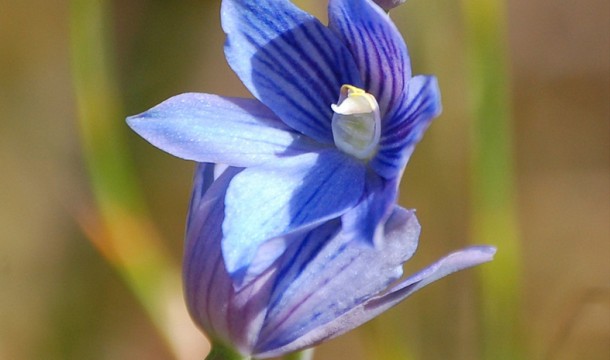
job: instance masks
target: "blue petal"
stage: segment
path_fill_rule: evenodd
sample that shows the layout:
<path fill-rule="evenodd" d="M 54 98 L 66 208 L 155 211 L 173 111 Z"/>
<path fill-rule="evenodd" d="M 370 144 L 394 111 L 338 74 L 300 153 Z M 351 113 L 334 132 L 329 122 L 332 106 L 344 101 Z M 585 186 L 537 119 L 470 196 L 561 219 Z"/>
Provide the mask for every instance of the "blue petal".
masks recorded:
<path fill-rule="evenodd" d="M 441 111 L 440 91 L 435 76 L 414 76 L 409 82 L 407 92 L 393 114 L 389 114 L 389 118 L 382 130 L 378 154 L 370 161 L 370 166 L 381 176 L 387 179 L 391 179 L 400 175 L 412 153 L 415 145 L 419 142 L 430 123 Z"/>
<path fill-rule="evenodd" d="M 336 32 L 347 45 L 356 60 L 359 69 L 364 82 L 364 89 L 375 96 L 379 104 L 382 118 L 386 113 L 390 113 L 400 98 L 411 75 L 410 61 L 406 45 L 400 33 L 387 14 L 378 6 L 369 0 L 331 0 L 329 6 L 329 27 Z"/>
<path fill-rule="evenodd" d="M 242 167 L 255 165 L 276 159 L 281 156 L 289 156 L 315 150 L 319 146 L 288 127 L 276 117 L 274 113 L 256 100 L 223 97 L 206 94 L 189 93 L 176 96 L 139 115 L 130 117 L 126 120 L 132 129 L 154 145 L 167 152 L 181 158 L 203 162 L 223 163 L 234 166 Z"/>
<path fill-rule="evenodd" d="M 465 249 L 449 255 L 427 268 L 405 280 L 390 290 L 361 303 L 331 321 L 316 327 L 306 326 L 307 332 L 290 342 L 277 347 L 271 347 L 260 355 L 265 356 L 272 356 L 308 347 L 335 337 L 353 329 L 372 319 L 400 302 L 421 288 L 454 272 L 478 265 L 485 262 L 491 261 L 495 252 L 495 248 L 487 246 L 479 246 Z M 257 344 L 257 352 L 260 353 L 259 349 Z M 266 323 L 262 330 L 265 331 Z M 272 313 L 272 308 L 268 311 Z"/>
<path fill-rule="evenodd" d="M 357 206 L 347 212 L 341 217 L 342 223 L 342 231 L 351 237 L 362 239 L 370 245 L 380 245 L 379 242 L 384 240 L 380 231 L 383 230 L 383 225 L 392 211 L 396 202 L 396 198 L 398 191 L 398 186 L 397 179 L 386 180 L 382 178 L 373 171 L 368 171 L 366 175 L 366 181 L 363 195 Z"/>
<path fill-rule="evenodd" d="M 383 290 L 402 275 L 402 265 L 415 251 L 420 228 L 414 213 L 398 207 L 386 224 L 384 231 L 385 240 L 383 249 L 377 249 L 366 244 L 362 240 L 353 238 L 342 232 L 337 231 L 339 227 L 337 222 L 333 233 L 332 222 L 315 230 L 287 252 L 278 268 L 277 284 L 270 301 L 266 321 L 262 329 L 255 351 L 261 357 L 274 356 L 283 352 L 289 352 L 314 344 L 301 342 L 301 338 L 341 316 Z"/>
<path fill-rule="evenodd" d="M 230 340 L 234 337 L 230 333 L 227 305 L 233 295 L 233 288 L 231 279 L 226 272 L 221 254 L 220 241 L 222 236 L 221 227 L 224 216 L 223 211 L 223 202 L 226 189 L 231 179 L 240 171 L 236 168 L 230 168 L 213 184 L 208 183 L 210 167 L 206 165 L 199 166 L 196 172 L 188 220 L 183 266 L 183 277 L 185 293 L 185 299 L 190 313 L 195 322 L 211 336 L 217 339 Z"/>
<path fill-rule="evenodd" d="M 413 293 L 427 285 L 455 272 L 487 262 L 491 261 L 497 249 L 491 246 L 471 246 L 448 255 L 396 285 L 386 293 L 371 299 L 364 305 L 370 319 L 400 302 Z"/>
<path fill-rule="evenodd" d="M 328 150 L 318 153 L 312 153 L 284 159 L 275 163 L 246 169 L 232 180 L 228 190 L 226 200 L 226 216 L 223 226 L 224 238 L 222 243 L 223 253 L 228 270 L 238 285 L 242 284 L 247 270 L 255 256 L 256 250 L 266 241 L 304 227 L 311 226 L 341 215 L 356 204 L 362 193 L 364 184 L 364 168 L 363 164 L 336 150 Z"/>
<path fill-rule="evenodd" d="M 211 163 L 198 163 L 196 168 L 194 177 L 191 196 L 187 218 L 186 231 L 188 233 L 192 223 L 198 221 L 197 217 L 198 210 L 201 206 L 204 196 L 213 183 L 217 178 L 215 171 L 216 165 Z"/>
<path fill-rule="evenodd" d="M 230 167 L 218 175 L 213 184 L 208 182 L 213 165 L 201 164 L 196 171 L 187 232 L 183 266 L 185 298 L 190 314 L 194 320 L 213 340 L 228 344 L 244 354 L 249 354 L 252 350 L 266 313 L 266 307 L 275 281 L 272 272 L 264 273 L 239 292 L 235 290 L 232 280 L 226 270 L 221 251 L 222 223 L 224 216 L 224 200 L 229 183 L 242 169 Z"/>
<path fill-rule="evenodd" d="M 288 125 L 320 142 L 329 143 L 333 141 L 331 126 L 332 111 L 330 105 L 337 102 L 341 85 L 346 84 L 361 86 L 359 75 L 352 56 L 339 39 L 327 28 L 311 15 L 299 9 L 287 0 L 224 0 L 221 14 L 223 28 L 227 35 L 225 54 L 230 65 L 253 95 L 270 108 Z"/>

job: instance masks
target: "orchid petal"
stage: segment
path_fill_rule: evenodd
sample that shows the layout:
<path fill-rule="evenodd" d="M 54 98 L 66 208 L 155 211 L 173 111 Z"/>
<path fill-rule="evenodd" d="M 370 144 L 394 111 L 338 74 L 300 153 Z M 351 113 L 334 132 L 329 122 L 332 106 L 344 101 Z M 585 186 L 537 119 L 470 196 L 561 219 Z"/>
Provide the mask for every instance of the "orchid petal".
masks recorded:
<path fill-rule="evenodd" d="M 348 311 L 344 314 L 321 326 L 307 328 L 312 330 L 288 343 L 265 352 L 262 356 L 270 356 L 290 352 L 294 350 L 309 347 L 340 335 L 357 327 L 372 319 L 400 302 L 421 288 L 454 272 L 491 261 L 495 252 L 495 248 L 488 246 L 476 246 L 452 253 L 416 274 L 406 279 L 386 293 L 373 297 Z"/>
<path fill-rule="evenodd" d="M 408 84 L 408 90 L 405 95 L 405 99 L 391 116 L 382 131 L 378 154 L 370 161 L 370 166 L 381 176 L 387 179 L 394 178 L 402 172 L 416 145 L 420 140 L 433 119 L 441 113 L 440 93 L 436 77 L 419 75 L 412 78 Z"/>
<path fill-rule="evenodd" d="M 300 242 L 296 242 L 293 249 L 287 251 L 278 268 L 277 284 L 270 302 L 267 318 L 261 332 L 255 353 L 270 356 L 280 354 L 273 349 L 281 348 L 283 352 L 299 349 L 283 347 L 297 341 L 300 337 L 342 315 L 365 301 L 371 296 L 380 292 L 402 275 L 402 265 L 413 253 L 417 245 L 420 227 L 413 212 L 398 208 L 386 223 L 384 248 L 377 249 L 342 232 L 334 231 L 330 222 L 315 230 Z M 338 229 L 338 224 L 333 225 Z"/>
<path fill-rule="evenodd" d="M 257 1 L 235 0 L 225 0 L 222 4 L 222 26 L 227 35 L 225 54 L 230 65 L 253 95 L 272 110 L 287 124 L 294 129 L 320 142 L 332 144 L 331 122 L 332 112 L 330 105 L 336 102 L 340 87 L 344 84 L 359 86 L 361 82 L 356 65 L 349 51 L 332 32 L 311 15 L 299 9 L 287 0 L 263 0 Z"/>
<path fill-rule="evenodd" d="M 211 184 L 208 183 L 211 167 L 207 164 L 201 164 L 196 171 L 190 209 L 189 213 L 183 265 L 183 278 L 185 293 L 185 299 L 192 318 L 199 326 L 219 338 L 228 340 L 232 339 L 230 332 L 228 318 L 228 308 L 224 304 L 230 303 L 233 292 L 232 280 L 226 272 L 222 258 L 220 242 L 222 236 L 221 225 L 224 216 L 223 211 L 223 201 L 229 181 L 241 170 L 236 168 L 230 168 L 216 181 Z"/>
<path fill-rule="evenodd" d="M 364 82 L 364 89 L 375 96 L 379 104 L 382 119 L 386 113 L 390 113 L 400 98 L 405 86 L 411 76 L 410 62 L 407 47 L 397 28 L 384 11 L 370 0 L 331 0 L 329 6 L 329 27 L 337 33 L 350 50 L 356 60 L 359 69 Z"/>
<path fill-rule="evenodd" d="M 431 265 L 402 281 L 391 289 L 385 294 L 373 298 L 364 304 L 370 319 L 385 311 L 398 303 L 416 291 L 431 283 L 455 272 L 481 264 L 492 260 L 497 248 L 490 246 L 472 246 L 467 248 L 457 251 L 446 256 Z"/>
<path fill-rule="evenodd" d="M 232 279 L 226 271 L 221 252 L 222 222 L 224 215 L 224 199 L 228 185 L 240 169 L 231 167 L 222 172 L 212 184 L 208 182 L 214 166 L 210 164 L 200 164 L 196 171 L 189 215 L 189 225 L 187 229 L 187 241 L 183 266 L 185 298 L 191 316 L 200 327 L 213 334 L 215 341 L 230 343 L 243 353 L 250 353 L 266 314 L 266 307 L 274 282 L 274 275 L 270 272 L 263 274 L 238 292 L 234 289 Z"/>
<path fill-rule="evenodd" d="M 277 118 L 274 113 L 256 100 L 224 97 L 208 94 L 188 93 L 173 97 L 145 112 L 128 118 L 128 123 L 131 128 L 154 145 L 171 154 L 185 159 L 206 162 L 221 163 L 241 167 L 256 165 L 285 156 L 295 155 L 314 150 L 319 146 L 288 127 Z"/>
<path fill-rule="evenodd" d="M 395 204 L 398 190 L 397 179 L 387 180 L 382 178 L 373 171 L 368 171 L 366 175 L 366 180 L 363 195 L 357 206 L 351 209 L 342 216 L 342 231 L 351 237 L 362 239 L 372 246 L 379 245 L 379 241 L 383 241 L 383 234 L 380 233 L 387 218 L 392 212 Z"/>
<path fill-rule="evenodd" d="M 236 282 L 241 287 L 247 269 L 251 264 L 257 249 L 266 241 L 304 227 L 308 227 L 339 216 L 356 204 L 362 193 L 364 184 L 364 168 L 363 164 L 336 150 L 328 150 L 283 159 L 274 163 L 246 169 L 234 178 L 229 187 L 226 198 L 226 216 L 223 226 L 224 237 L 222 243 L 223 253 L 228 270 Z"/>
<path fill-rule="evenodd" d="M 190 227 L 195 223 L 200 221 L 197 218 L 198 210 L 201 206 L 204 196 L 213 183 L 216 179 L 215 172 L 215 164 L 209 163 L 198 163 L 195 172 L 191 196 L 187 218 L 186 230 L 188 234 Z"/>

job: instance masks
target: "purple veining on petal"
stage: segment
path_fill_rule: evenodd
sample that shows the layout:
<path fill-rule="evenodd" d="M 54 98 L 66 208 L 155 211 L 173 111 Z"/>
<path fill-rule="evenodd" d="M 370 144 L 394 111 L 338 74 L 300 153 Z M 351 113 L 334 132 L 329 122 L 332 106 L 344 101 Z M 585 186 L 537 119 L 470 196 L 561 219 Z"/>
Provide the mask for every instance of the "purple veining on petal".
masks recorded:
<path fill-rule="evenodd" d="M 176 156 L 200 162 L 196 170 L 188 218 L 183 270 L 186 303 L 193 320 L 214 340 L 246 356 L 271 357 L 299 350 L 347 332 L 400 302 L 416 290 L 455 271 L 489 261 L 496 250 L 490 247 L 469 248 L 453 254 L 401 281 L 403 264 L 412 256 L 417 246 L 420 229 L 415 213 L 395 205 L 399 181 L 411 153 L 431 121 L 440 111 L 440 93 L 434 76 L 411 76 L 408 52 L 401 35 L 385 12 L 403 0 L 329 0 L 329 28 L 287 0 L 222 0 L 222 26 L 227 35 L 225 54 L 230 65 L 257 100 L 230 98 L 206 94 L 183 94 L 168 100 L 142 114 L 128 118 L 129 125 L 150 143 Z M 364 90 L 382 135 L 372 143 L 370 156 L 359 157 L 348 145 L 360 141 L 355 136 L 335 143 L 331 124 L 341 88 L 345 84 Z M 354 105 L 354 115 L 370 114 Z"/>
<path fill-rule="evenodd" d="M 454 272 L 484 263 L 492 260 L 495 251 L 494 247 L 478 246 L 465 249 L 446 256 L 432 265 L 405 280 L 385 293 L 385 292 L 373 297 L 340 316 L 321 326 L 315 328 L 306 334 L 295 339 L 291 342 L 275 347 L 270 347 L 263 349 L 258 348 L 257 355 L 263 357 L 271 357 L 312 346 L 340 335 L 361 325 L 397 304 L 424 286 L 433 282 Z"/>
<path fill-rule="evenodd" d="M 390 117 L 382 131 L 378 153 L 371 161 L 370 165 L 380 176 L 390 179 L 399 175 L 404 168 L 415 146 L 421 138 L 433 119 L 441 113 L 440 93 L 436 79 L 430 76 L 418 76 L 412 77 L 408 84 L 408 91 L 394 113 L 387 115 Z"/>
<path fill-rule="evenodd" d="M 222 203 L 227 184 L 241 170 L 236 168 L 229 168 L 220 178 L 209 187 L 201 200 L 191 210 L 188 217 L 192 218 L 186 237 L 185 256 L 183 266 L 183 276 L 185 291 L 185 297 L 192 317 L 202 328 L 206 329 L 216 336 L 227 340 L 231 339 L 226 318 L 226 309 L 219 305 L 229 302 L 230 294 L 233 290 L 230 279 L 226 273 L 220 250 L 220 240 L 222 236 L 220 225 L 224 216 L 222 210 Z M 201 186 L 206 183 L 198 181 L 199 177 L 205 175 L 206 167 L 199 167 L 195 180 L 195 186 Z M 194 194 L 200 195 L 202 188 L 195 188 Z"/>
<path fill-rule="evenodd" d="M 349 52 L 330 30 L 321 24 L 317 19 L 299 9 L 288 1 L 277 1 L 265 0 L 256 2 L 240 0 L 224 0 L 222 10 L 222 23 L 227 36 L 225 51 L 228 60 L 233 69 L 255 97 L 271 108 L 286 124 L 322 143 L 332 143 L 332 135 L 330 131 L 330 120 L 332 113 L 329 106 L 334 102 L 341 85 L 345 83 L 359 85 L 360 81 L 357 69 Z"/>
<path fill-rule="evenodd" d="M 399 209 L 397 214 L 389 221 L 385 232 L 386 240 L 379 242 L 383 245 L 377 248 L 347 234 L 339 232 L 333 237 L 325 241 L 324 245 L 308 263 L 301 273 L 296 276 L 277 279 L 282 284 L 280 292 L 274 292 L 265 324 L 257 348 L 258 353 L 272 348 L 281 346 L 319 326 L 331 321 L 384 289 L 402 275 L 401 264 L 412 255 L 416 245 L 419 232 L 419 226 L 412 212 Z"/>
<path fill-rule="evenodd" d="M 223 253 L 228 270 L 236 282 L 236 286 L 241 286 L 250 266 L 257 248 L 267 240 L 276 237 L 338 217 L 355 205 L 362 194 L 364 183 L 364 166 L 359 162 L 335 150 L 329 150 L 285 159 L 281 162 L 246 169 L 234 178 L 229 187 L 226 199 L 226 217 L 223 223 L 224 236 L 222 241 Z"/>
<path fill-rule="evenodd" d="M 408 52 L 402 37 L 388 16 L 376 5 L 370 1 L 336 0 L 331 0 L 329 6 L 329 27 L 334 30 L 351 51 L 355 58 L 364 81 L 364 89 L 376 97 L 380 107 L 382 118 L 388 113 L 392 112 L 394 107 L 411 76 L 411 71 Z"/>

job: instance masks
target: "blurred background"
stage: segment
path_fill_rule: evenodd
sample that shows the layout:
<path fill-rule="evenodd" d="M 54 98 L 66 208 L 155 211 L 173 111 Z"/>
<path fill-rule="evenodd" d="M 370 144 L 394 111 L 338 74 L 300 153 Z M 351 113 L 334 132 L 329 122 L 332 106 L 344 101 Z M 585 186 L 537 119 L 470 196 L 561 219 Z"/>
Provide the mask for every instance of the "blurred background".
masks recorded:
<path fill-rule="evenodd" d="M 176 94 L 193 91 L 239 96 L 250 96 L 225 63 L 219 16 L 220 1 L 190 0 L 70 1 L 64 0 L 0 0 L 0 279 L 0 359 L 203 359 L 208 345 L 185 315 L 178 273 L 193 164 L 171 157 L 147 144 L 124 125 L 125 116 L 141 112 Z M 496 43 L 501 64 L 495 91 L 508 100 L 497 116 L 508 121 L 506 134 L 499 141 L 510 145 L 498 163 L 503 163 L 512 246 L 498 249 L 498 261 L 450 277 L 430 286 L 366 326 L 318 347 L 315 359 L 491 359 L 485 341 L 509 328 L 519 357 L 526 359 L 610 359 L 610 26 L 610 2 L 603 0 L 562 1 L 514 0 L 503 2 L 479 0 L 483 15 L 488 10 L 500 15 L 500 23 L 489 16 L 487 26 L 499 26 Z M 415 73 L 436 73 L 442 90 L 444 109 L 418 147 L 406 171 L 401 188 L 401 206 L 416 208 L 423 229 L 418 253 L 405 267 L 411 273 L 449 252 L 476 242 L 500 245 L 492 235 L 482 241 L 477 230 L 477 183 L 487 170 L 476 165 L 477 154 L 487 151 L 476 144 L 495 141 L 494 135 L 478 132 L 476 104 L 477 60 L 471 10 L 476 1 L 413 0 L 391 12 L 409 46 Z M 512 312 L 480 312 L 490 295 L 510 298 Z M 326 1 L 302 1 L 297 3 L 324 20 Z M 106 12 L 84 16 L 87 6 L 103 6 Z M 486 282 L 484 272 L 497 274 L 493 289 Z M 144 267 L 129 262 L 143 257 Z M 492 84 L 497 75 L 486 73 Z M 503 254 L 515 255 L 503 262 Z M 497 230 L 498 239 L 507 233 Z"/>

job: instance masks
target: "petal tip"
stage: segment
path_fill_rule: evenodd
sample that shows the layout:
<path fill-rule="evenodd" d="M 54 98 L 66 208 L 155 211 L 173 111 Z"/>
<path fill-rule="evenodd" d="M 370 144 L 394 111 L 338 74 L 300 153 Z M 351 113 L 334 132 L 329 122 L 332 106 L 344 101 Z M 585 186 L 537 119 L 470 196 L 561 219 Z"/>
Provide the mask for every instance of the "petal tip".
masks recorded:
<path fill-rule="evenodd" d="M 127 116 L 125 120 L 127 124 L 132 130 L 136 131 L 137 126 L 139 123 L 141 119 L 143 114 L 139 114 L 137 115 Z"/>
<path fill-rule="evenodd" d="M 493 260 L 493 258 L 497 251 L 497 248 L 493 246 L 485 245 L 478 245 L 470 248 L 470 250 L 477 251 L 481 253 L 481 255 L 488 257 L 489 261 Z"/>

